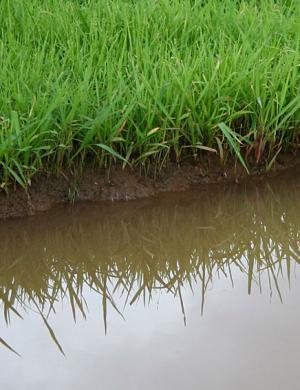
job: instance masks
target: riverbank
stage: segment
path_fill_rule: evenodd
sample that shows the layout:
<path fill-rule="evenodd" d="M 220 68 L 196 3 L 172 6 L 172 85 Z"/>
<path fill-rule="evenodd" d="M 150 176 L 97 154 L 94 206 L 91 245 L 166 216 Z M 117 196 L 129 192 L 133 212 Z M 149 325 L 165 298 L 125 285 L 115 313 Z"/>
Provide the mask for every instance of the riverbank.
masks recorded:
<path fill-rule="evenodd" d="M 246 172 L 256 165 L 270 169 L 286 149 L 298 148 L 300 141 L 300 48 L 300 10 L 298 1 L 275 0 L 253 1 L 214 0 L 198 2 L 187 0 L 140 1 L 106 0 L 81 1 L 33 0 L 24 7 L 24 0 L 2 0 L 0 18 L 0 186 L 10 194 L 10 202 L 14 204 L 14 185 L 24 188 L 24 204 L 27 191 L 33 201 L 35 191 L 42 196 L 58 189 L 54 198 L 81 198 L 65 183 L 76 177 L 88 177 L 84 197 L 93 199 L 99 191 L 93 189 L 92 183 L 99 181 L 103 187 L 101 198 L 130 198 L 138 193 L 156 193 L 156 186 L 172 190 L 174 186 L 152 181 L 153 171 L 157 171 L 156 177 L 179 177 L 184 181 L 194 168 L 189 168 L 186 161 L 213 160 L 217 166 L 210 168 L 208 176 L 213 177 L 215 171 L 231 171 L 230 161 L 237 160 Z M 118 184 L 114 190 L 107 189 L 102 178 L 109 176 L 109 170 Z M 123 192 L 124 182 L 131 182 L 136 191 Z M 110 169 L 118 163 L 124 173 Z M 96 174 L 90 172 L 90 166 L 100 167 Z M 201 181 L 197 174 L 187 182 Z M 150 172 L 148 179 L 139 179 L 146 173 Z"/>
<path fill-rule="evenodd" d="M 48 212 L 32 217 L 0 221 L 1 316 L 0 327 L 0 353 L 1 365 L 0 388 L 39 390 L 43 388 L 66 390 L 94 388 L 131 390 L 194 389 L 255 390 L 274 389 L 296 389 L 299 381 L 298 366 L 300 351 L 295 342 L 299 332 L 300 309 L 299 302 L 300 170 L 293 169 L 273 177 L 252 177 L 239 184 L 201 184 L 198 191 L 161 194 L 155 198 L 126 202 L 83 203 L 72 206 L 62 205 Z M 254 375 L 249 375 L 249 367 L 253 368 Z"/>
<path fill-rule="evenodd" d="M 87 168 L 79 177 L 69 172 L 64 172 L 59 176 L 43 174 L 35 177 L 27 191 L 17 186 L 8 193 L 0 189 L 0 219 L 6 218 L 27 216 L 48 210 L 59 204 L 63 204 L 79 202 L 103 202 L 126 201 L 154 196 L 164 192 L 180 192 L 195 189 L 199 191 L 204 190 L 212 184 L 249 182 L 259 180 L 278 175 L 290 174 L 295 169 L 295 174 L 299 174 L 300 160 L 299 154 L 287 153 L 278 158 L 272 170 L 267 173 L 264 165 L 253 167 L 249 176 L 240 164 L 228 163 L 226 169 L 213 159 L 197 163 L 187 162 L 179 166 L 175 164 L 170 164 L 157 175 L 153 169 L 148 171 L 146 175 L 137 169 L 123 169 L 119 166 L 111 167 L 110 171 L 103 169 Z"/>

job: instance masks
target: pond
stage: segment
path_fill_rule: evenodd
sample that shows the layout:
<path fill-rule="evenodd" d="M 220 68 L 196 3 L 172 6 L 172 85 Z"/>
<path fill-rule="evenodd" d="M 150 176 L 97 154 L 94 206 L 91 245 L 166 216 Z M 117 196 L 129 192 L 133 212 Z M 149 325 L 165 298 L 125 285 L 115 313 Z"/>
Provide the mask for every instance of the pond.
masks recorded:
<path fill-rule="evenodd" d="M 298 389 L 300 349 L 298 337 L 300 322 L 300 295 L 299 272 L 300 250 L 300 174 L 296 171 L 289 175 L 267 180 L 254 180 L 238 185 L 215 185 L 186 193 L 162 195 L 152 199 L 126 202 L 61 206 L 49 212 L 31 217 L 0 222 L 1 247 L 0 252 L 0 363 L 0 389 L 34 389 L 171 390 L 184 390 Z"/>

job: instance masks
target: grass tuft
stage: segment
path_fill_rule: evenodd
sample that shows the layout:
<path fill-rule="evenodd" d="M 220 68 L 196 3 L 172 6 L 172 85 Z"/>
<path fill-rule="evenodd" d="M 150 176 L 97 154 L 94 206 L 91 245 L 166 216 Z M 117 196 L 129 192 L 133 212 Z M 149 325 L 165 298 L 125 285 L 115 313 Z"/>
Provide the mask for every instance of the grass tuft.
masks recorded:
<path fill-rule="evenodd" d="M 85 165 L 89 160 L 107 168 L 114 161 L 119 161 L 123 166 L 153 164 L 160 168 L 175 154 L 177 162 L 187 155 L 196 157 L 217 150 L 222 164 L 231 156 L 238 159 L 246 169 L 252 163 L 266 162 L 266 166 L 271 167 L 279 151 L 299 143 L 300 113 L 300 9 L 298 0 L 239 0 L 214 0 L 198 2 L 191 0 L 130 1 L 94 0 L 77 1 L 35 0 L 25 4 L 22 0 L 1 0 L 0 21 L 0 186 L 7 187 L 10 182 L 16 182 L 24 188 L 28 186 L 33 175 L 42 170 L 59 173 L 65 168 Z"/>

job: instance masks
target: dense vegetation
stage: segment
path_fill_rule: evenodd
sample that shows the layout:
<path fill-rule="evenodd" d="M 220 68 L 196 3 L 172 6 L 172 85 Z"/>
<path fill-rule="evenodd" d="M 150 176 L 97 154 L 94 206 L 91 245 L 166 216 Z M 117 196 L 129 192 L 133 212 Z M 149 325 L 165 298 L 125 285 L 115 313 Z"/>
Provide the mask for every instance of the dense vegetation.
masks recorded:
<path fill-rule="evenodd" d="M 179 161 L 186 155 L 196 156 L 211 153 L 218 154 L 223 165 L 230 156 L 237 157 L 247 170 L 247 164 L 263 162 L 270 168 L 280 150 L 298 144 L 300 113 L 300 6 L 298 0 L 240 0 L 215 0 L 205 1 L 183 0 L 131 1 L 127 0 L 34 0 L 27 2 L 20 0 L 2 0 L 0 16 L 0 185 L 5 188 L 14 180 L 26 188 L 35 172 L 43 171 L 59 173 L 63 168 L 80 167 L 93 163 L 108 167 L 117 160 L 123 165 L 155 165 L 160 168 L 171 159 Z"/>

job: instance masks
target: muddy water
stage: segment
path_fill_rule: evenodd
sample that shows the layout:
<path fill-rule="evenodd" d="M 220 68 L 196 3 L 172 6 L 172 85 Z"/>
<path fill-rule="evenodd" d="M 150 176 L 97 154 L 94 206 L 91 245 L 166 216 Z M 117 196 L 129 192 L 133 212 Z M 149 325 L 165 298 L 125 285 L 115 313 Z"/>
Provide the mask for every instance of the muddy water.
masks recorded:
<path fill-rule="evenodd" d="M 75 208 L 63 207 L 49 213 L 31 218 L 1 222 L 0 275 L 1 316 L 0 321 L 0 390 L 39 389 L 166 390 L 187 389 L 224 390 L 257 389 L 299 389 L 300 377 L 299 365 L 300 293 L 299 269 L 300 253 L 300 171 L 272 181 L 251 182 L 246 185 L 218 186 L 179 195 L 166 195 L 156 199 L 135 202 L 95 205 L 83 204 Z"/>

